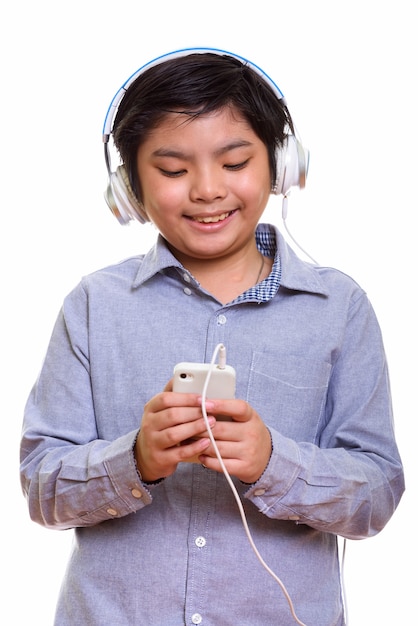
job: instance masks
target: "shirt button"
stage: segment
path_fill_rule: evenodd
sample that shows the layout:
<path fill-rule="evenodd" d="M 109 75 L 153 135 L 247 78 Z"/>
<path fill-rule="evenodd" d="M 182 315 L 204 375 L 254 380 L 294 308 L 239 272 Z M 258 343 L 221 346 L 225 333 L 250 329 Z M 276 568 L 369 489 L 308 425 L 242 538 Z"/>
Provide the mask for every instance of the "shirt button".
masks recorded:
<path fill-rule="evenodd" d="M 116 516 L 118 514 L 117 510 L 116 510 L 112 508 L 108 508 L 107 511 L 108 514 L 112 516 Z"/>
<path fill-rule="evenodd" d="M 133 497 L 138 499 L 142 497 L 142 494 L 140 490 L 139 489 L 133 488 L 131 491 Z"/>
<path fill-rule="evenodd" d="M 221 314 L 217 317 L 217 321 L 218 325 L 224 325 L 226 323 L 227 319 L 225 315 Z"/>
<path fill-rule="evenodd" d="M 261 496 L 265 494 L 266 490 L 267 489 L 261 488 L 259 488 L 255 490 L 254 493 L 255 496 Z"/>
<path fill-rule="evenodd" d="M 206 539 L 202 536 L 200 536 L 196 538 L 195 541 L 196 546 L 200 548 L 205 546 L 206 544 Z"/>
<path fill-rule="evenodd" d="M 188 283 L 192 282 L 191 281 L 190 275 L 188 273 L 184 273 L 183 276 L 184 281 Z"/>
<path fill-rule="evenodd" d="M 184 294 L 190 296 L 192 293 L 191 289 L 187 287 L 183 289 L 184 293 Z"/>
<path fill-rule="evenodd" d="M 193 614 L 191 619 L 193 624 L 197 625 L 202 623 L 202 616 L 198 613 L 194 613 L 196 614 Z"/>

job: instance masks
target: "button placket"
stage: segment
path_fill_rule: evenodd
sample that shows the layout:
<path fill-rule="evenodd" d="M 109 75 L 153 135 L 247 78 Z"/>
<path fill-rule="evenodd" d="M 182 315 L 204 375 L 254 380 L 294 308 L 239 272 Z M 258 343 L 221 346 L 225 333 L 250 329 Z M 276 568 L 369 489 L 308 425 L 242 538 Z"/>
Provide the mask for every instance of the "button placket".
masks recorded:
<path fill-rule="evenodd" d="M 182 277 L 185 283 L 186 283 L 189 285 L 192 281 L 190 274 L 189 274 L 186 272 L 185 271 L 182 275 Z M 189 286 L 185 286 L 183 289 L 184 294 L 188 296 L 192 295 L 192 290 Z"/>

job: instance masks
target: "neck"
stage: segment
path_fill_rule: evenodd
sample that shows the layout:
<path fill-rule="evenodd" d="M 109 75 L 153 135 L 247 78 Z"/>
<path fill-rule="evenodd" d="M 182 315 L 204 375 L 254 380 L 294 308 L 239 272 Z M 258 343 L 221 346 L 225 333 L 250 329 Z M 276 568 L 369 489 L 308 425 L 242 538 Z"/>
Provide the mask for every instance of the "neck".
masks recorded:
<path fill-rule="evenodd" d="M 225 258 L 201 260 L 197 259 L 190 259 L 177 255 L 176 256 L 198 281 L 203 288 L 224 304 L 231 301 L 251 287 L 266 278 L 271 270 L 272 260 L 263 256 L 255 245 L 254 249 L 246 253 Z"/>

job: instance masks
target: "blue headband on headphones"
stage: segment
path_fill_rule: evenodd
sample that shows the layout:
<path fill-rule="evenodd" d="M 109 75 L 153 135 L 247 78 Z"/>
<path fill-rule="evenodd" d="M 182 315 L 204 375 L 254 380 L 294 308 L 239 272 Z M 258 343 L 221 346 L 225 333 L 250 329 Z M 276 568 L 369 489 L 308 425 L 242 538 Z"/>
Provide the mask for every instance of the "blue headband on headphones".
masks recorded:
<path fill-rule="evenodd" d="M 137 77 L 151 67 L 167 60 L 182 57 L 194 53 L 213 53 L 221 55 L 227 55 L 237 59 L 257 72 L 273 89 L 276 93 L 278 99 L 284 99 L 284 95 L 276 84 L 260 67 L 243 57 L 225 50 L 213 48 L 196 47 L 198 48 L 187 48 L 181 49 L 161 55 L 143 65 L 126 80 L 114 96 L 108 108 L 105 119 L 102 133 L 104 142 L 108 142 L 111 131 L 114 116 L 121 100 L 129 87 Z"/>

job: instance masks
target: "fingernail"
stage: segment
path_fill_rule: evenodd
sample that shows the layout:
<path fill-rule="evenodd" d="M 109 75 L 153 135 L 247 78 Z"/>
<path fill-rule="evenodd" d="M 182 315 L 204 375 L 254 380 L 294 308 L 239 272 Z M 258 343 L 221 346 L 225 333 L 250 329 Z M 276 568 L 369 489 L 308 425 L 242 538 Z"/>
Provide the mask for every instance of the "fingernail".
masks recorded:
<path fill-rule="evenodd" d="M 205 406 L 206 410 L 210 410 L 214 409 L 215 405 L 215 403 L 210 401 L 206 401 L 205 404 Z"/>

